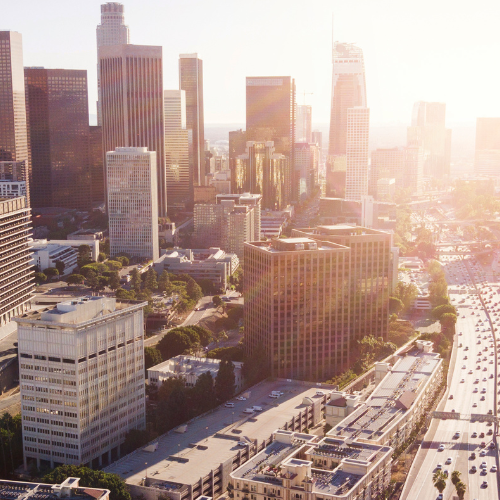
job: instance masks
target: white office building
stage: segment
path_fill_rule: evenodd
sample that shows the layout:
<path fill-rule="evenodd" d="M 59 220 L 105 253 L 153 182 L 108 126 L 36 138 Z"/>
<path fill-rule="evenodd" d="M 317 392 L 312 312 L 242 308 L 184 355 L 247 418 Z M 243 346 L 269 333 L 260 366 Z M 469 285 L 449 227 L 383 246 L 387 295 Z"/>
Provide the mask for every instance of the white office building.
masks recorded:
<path fill-rule="evenodd" d="M 62 245 L 53 243 L 46 240 L 36 240 L 29 245 L 32 251 L 33 265 L 37 266 L 40 271 L 50 268 L 56 267 L 56 263 L 59 261 L 64 263 L 64 274 L 70 274 L 77 266 L 78 250 L 69 245 Z"/>
<path fill-rule="evenodd" d="M 109 220 L 110 251 L 112 256 L 123 254 L 130 256 L 157 260 L 159 256 L 158 213 L 157 167 L 156 152 L 148 151 L 146 147 L 118 147 L 113 151 L 107 153 L 106 158 L 108 215 Z"/>
<path fill-rule="evenodd" d="M 128 430 L 145 428 L 145 391 L 144 380 L 143 309 L 148 303 L 120 302 L 113 298 L 97 297 L 81 297 L 44 310 L 28 313 L 14 319 L 18 324 L 18 342 L 23 431 L 24 466 L 48 467 L 52 468 L 60 464 L 87 464 L 93 468 L 110 463 L 120 457 L 120 447 Z"/>
<path fill-rule="evenodd" d="M 368 194 L 368 153 L 369 131 L 369 108 L 363 107 L 355 107 L 347 109 L 347 133 L 346 156 L 346 188 L 345 199 L 349 201 L 360 201 L 362 196 Z"/>

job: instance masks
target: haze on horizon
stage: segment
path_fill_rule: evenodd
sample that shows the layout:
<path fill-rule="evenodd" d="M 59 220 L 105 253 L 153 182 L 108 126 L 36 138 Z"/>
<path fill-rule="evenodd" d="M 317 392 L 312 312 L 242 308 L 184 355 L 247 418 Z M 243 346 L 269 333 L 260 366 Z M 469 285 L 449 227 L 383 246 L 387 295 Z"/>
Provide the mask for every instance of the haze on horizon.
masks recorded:
<path fill-rule="evenodd" d="M 129 26 L 131 43 L 142 45 L 159 45 L 163 47 L 164 89 L 178 89 L 178 57 L 180 53 L 197 52 L 204 62 L 204 88 L 205 124 L 245 123 L 245 76 L 290 75 L 296 79 L 298 104 L 307 103 L 313 105 L 313 123 L 329 123 L 331 88 L 332 13 L 335 17 L 334 40 L 359 44 L 364 53 L 367 85 L 367 98 L 373 124 L 409 123 L 414 102 L 420 100 L 447 102 L 447 125 L 473 124 L 478 116 L 500 116 L 498 53 L 500 46 L 497 24 L 500 17 L 500 2 L 481 0 L 474 3 L 430 0 L 404 2 L 389 0 L 372 1 L 360 0 L 350 2 L 319 0 L 313 2 L 280 0 L 243 2 L 190 0 L 163 2 L 156 0 L 123 0 L 126 22 Z M 94 115 L 97 96 L 96 71 L 96 27 L 100 20 L 100 6 L 105 0 L 87 0 L 83 2 L 25 0 L 8 3 L 0 28 L 18 31 L 23 35 L 24 66 L 88 70 L 90 111 Z"/>

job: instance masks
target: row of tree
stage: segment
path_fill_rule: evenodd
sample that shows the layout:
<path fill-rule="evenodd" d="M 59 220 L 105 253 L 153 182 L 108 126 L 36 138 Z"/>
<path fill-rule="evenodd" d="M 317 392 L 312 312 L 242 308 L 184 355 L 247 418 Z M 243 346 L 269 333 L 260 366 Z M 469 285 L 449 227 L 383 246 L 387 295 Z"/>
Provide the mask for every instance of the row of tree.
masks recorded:
<path fill-rule="evenodd" d="M 465 494 L 467 488 L 465 483 L 460 480 L 461 473 L 456 470 L 451 473 L 451 482 L 455 487 L 457 494 L 458 498 L 461 500 L 464 498 Z M 441 493 L 445 490 L 446 486 L 446 481 L 449 477 L 441 470 L 437 470 L 433 475 L 432 481 L 437 490 Z"/>

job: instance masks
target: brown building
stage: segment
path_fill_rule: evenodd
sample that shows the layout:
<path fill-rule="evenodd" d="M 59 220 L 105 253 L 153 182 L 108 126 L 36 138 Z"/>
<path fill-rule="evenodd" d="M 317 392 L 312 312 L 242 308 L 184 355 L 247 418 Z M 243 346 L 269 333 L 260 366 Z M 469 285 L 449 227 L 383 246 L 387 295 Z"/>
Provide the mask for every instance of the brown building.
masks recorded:
<path fill-rule="evenodd" d="M 55 206 L 74 209 L 87 210 L 91 208 L 91 183 L 89 157 L 89 140 L 87 70 L 46 69 L 42 68 L 25 68 L 26 102 L 31 170 L 31 203 L 34 208 Z"/>
<path fill-rule="evenodd" d="M 106 195 L 105 191 L 104 168 L 103 160 L 104 156 L 102 144 L 102 126 L 90 126 L 89 155 L 91 182 L 92 204 L 95 205 L 99 205 L 105 202 Z"/>
<path fill-rule="evenodd" d="M 28 204 L 30 199 L 29 178 L 29 162 L 27 128 L 25 94 L 22 43 L 22 37 L 20 33 L 9 31 L 0 31 L 0 161 L 0 169 L 3 179 L 19 181 L 26 181 Z"/>
<path fill-rule="evenodd" d="M 99 56 L 103 144 L 104 152 L 114 151 L 118 147 L 147 147 L 149 151 L 156 151 L 159 216 L 166 216 L 167 205 L 166 200 L 166 184 L 164 146 L 163 83 L 162 56 L 162 48 L 157 46 L 130 45 L 104 46 L 99 48 Z"/>

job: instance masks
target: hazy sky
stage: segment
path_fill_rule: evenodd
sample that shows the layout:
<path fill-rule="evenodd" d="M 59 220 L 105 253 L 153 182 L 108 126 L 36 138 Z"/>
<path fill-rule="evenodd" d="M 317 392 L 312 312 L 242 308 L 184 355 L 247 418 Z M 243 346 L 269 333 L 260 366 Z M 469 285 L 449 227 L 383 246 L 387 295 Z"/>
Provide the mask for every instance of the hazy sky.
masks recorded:
<path fill-rule="evenodd" d="M 409 123 L 413 101 L 422 100 L 447 102 L 447 124 L 474 123 L 477 116 L 500 116 L 500 28 L 500 0 L 411 0 L 253 0 L 246 2 L 239 0 L 125 0 L 125 19 L 130 28 L 131 44 L 163 45 L 164 89 L 178 88 L 178 53 L 197 52 L 204 62 L 205 123 L 245 123 L 245 76 L 290 75 L 296 79 L 298 104 L 304 103 L 303 91 L 314 94 L 305 96 L 305 103 L 313 105 L 313 122 L 328 123 L 331 92 L 331 19 L 334 13 L 334 40 L 357 43 L 364 51 L 367 85 L 367 95 L 372 124 Z M 23 33 L 24 65 L 88 70 L 90 114 L 95 114 L 96 86 L 96 27 L 100 19 L 100 0 L 0 0 L 1 10 L 0 29 L 9 29 Z"/>

